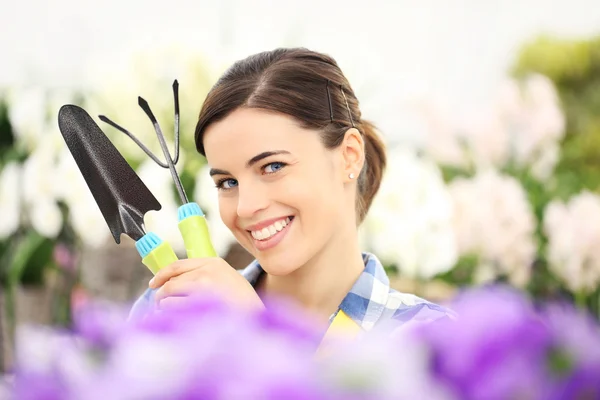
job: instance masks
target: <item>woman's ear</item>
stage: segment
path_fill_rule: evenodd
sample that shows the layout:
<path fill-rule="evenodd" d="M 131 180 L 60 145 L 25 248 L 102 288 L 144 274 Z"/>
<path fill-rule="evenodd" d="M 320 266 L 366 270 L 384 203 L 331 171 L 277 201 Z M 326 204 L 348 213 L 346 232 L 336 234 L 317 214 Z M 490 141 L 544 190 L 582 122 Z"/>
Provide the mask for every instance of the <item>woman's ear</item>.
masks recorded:
<path fill-rule="evenodd" d="M 365 158 L 364 141 L 362 136 L 356 128 L 349 128 L 345 134 L 341 146 L 343 161 L 344 182 L 351 181 L 358 177 L 364 164 Z"/>

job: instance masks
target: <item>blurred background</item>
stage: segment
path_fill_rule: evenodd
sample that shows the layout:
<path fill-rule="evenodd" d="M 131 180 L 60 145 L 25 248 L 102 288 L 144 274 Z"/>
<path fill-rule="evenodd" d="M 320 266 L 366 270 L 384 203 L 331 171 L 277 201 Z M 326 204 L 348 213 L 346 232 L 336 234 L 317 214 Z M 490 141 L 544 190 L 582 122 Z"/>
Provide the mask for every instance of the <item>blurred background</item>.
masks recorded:
<path fill-rule="evenodd" d="M 159 149 L 153 129 L 137 105 L 138 94 L 148 100 L 168 137 L 173 128 L 172 81 L 177 78 L 180 85 L 182 156 L 179 167 L 185 187 L 206 212 L 218 253 L 239 269 L 251 260 L 219 221 L 215 190 L 192 143 L 195 119 L 206 93 L 231 62 L 257 52 L 278 47 L 304 46 L 334 56 L 360 99 L 363 117 L 377 123 L 388 145 L 390 161 L 383 185 L 361 230 L 364 249 L 378 255 L 390 273 L 394 287 L 442 302 L 463 287 L 503 281 L 528 292 L 535 300 L 564 299 L 600 315 L 600 9 L 597 0 L 543 1 L 420 1 L 328 1 L 204 1 L 106 0 L 99 4 L 71 0 L 0 2 L 0 298 L 2 369 L 10 365 L 15 327 L 23 323 L 68 324 L 72 310 L 95 297 L 129 303 L 143 292 L 151 275 L 141 263 L 130 239 L 116 245 L 56 126 L 59 107 L 70 102 L 84 107 L 93 117 L 101 113 L 128 128 L 153 150 Z M 153 164 L 126 136 L 105 125 L 100 125 L 164 206 L 161 211 L 147 214 L 146 225 L 183 251 L 176 218 L 178 202 L 169 174 Z"/>

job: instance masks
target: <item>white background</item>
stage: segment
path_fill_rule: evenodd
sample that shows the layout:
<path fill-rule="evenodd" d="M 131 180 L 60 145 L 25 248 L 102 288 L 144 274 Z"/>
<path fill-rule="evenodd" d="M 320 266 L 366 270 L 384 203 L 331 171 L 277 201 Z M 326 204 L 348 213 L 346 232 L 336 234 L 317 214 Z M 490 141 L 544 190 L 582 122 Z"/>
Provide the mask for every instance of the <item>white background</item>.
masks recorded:
<path fill-rule="evenodd" d="M 0 0 L 0 86 L 39 85 L 50 87 L 79 87 L 86 84 L 88 66 L 99 59 L 117 62 L 121 54 L 135 48 L 174 43 L 186 44 L 221 63 L 229 63 L 252 53 L 280 46 L 303 46 L 328 53 L 335 57 L 349 78 L 363 105 L 363 115 L 376 121 L 390 138 L 415 138 L 419 133 L 404 105 L 409 101 L 422 97 L 433 98 L 449 107 L 468 109 L 488 102 L 514 59 L 516 51 L 523 42 L 543 33 L 568 37 L 583 37 L 600 33 L 600 0 L 508 0 L 502 1 L 480 0 L 327 1 L 319 0 L 285 1 L 263 0 L 256 1 L 110 0 L 95 2 L 60 0 L 45 2 L 38 0 Z"/>

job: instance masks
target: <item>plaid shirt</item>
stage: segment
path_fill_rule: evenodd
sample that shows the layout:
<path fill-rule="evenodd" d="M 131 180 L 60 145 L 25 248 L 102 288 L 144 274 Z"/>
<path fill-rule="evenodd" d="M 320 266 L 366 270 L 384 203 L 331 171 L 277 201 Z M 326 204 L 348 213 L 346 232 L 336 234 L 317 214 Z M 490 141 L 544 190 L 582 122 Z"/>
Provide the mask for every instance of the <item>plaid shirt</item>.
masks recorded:
<path fill-rule="evenodd" d="M 411 321 L 432 321 L 446 316 L 455 317 L 452 311 L 411 294 L 401 293 L 390 287 L 389 279 L 381 263 L 373 254 L 363 252 L 363 260 L 366 267 L 342 302 L 337 310 L 330 318 L 330 323 L 340 310 L 344 312 L 364 330 L 368 331 L 377 324 L 386 321 L 402 324 Z M 256 260 L 240 272 L 254 287 L 264 271 Z"/>
<path fill-rule="evenodd" d="M 450 310 L 413 295 L 399 292 L 390 287 L 389 280 L 382 265 L 374 255 L 367 253 L 363 253 L 365 268 L 360 276 L 342 302 L 337 311 L 330 318 L 330 323 L 340 310 L 346 313 L 358 326 L 367 331 L 379 323 L 388 321 L 402 324 L 411 321 L 432 321 L 446 316 L 453 317 L 454 315 Z M 136 318 L 144 315 L 151 309 L 155 290 L 148 289 L 135 303 L 132 308 L 130 318 Z M 256 260 L 239 272 L 254 286 L 264 271 Z"/>

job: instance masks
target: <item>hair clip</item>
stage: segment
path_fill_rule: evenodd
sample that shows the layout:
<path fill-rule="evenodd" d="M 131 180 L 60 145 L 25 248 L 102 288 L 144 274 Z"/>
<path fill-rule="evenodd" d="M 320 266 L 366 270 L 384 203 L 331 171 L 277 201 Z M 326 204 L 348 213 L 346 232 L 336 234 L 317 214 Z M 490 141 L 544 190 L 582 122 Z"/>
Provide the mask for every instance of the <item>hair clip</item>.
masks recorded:
<path fill-rule="evenodd" d="M 330 119 L 332 123 L 333 121 L 333 111 L 331 97 L 329 87 L 330 81 L 328 78 L 327 83 L 326 89 L 327 91 L 328 101 L 330 113 Z"/>
<path fill-rule="evenodd" d="M 343 87 L 343 85 L 340 85 L 340 88 L 346 104 L 350 122 L 352 127 L 355 128 L 355 126 L 352 117 L 348 102 Z"/>

